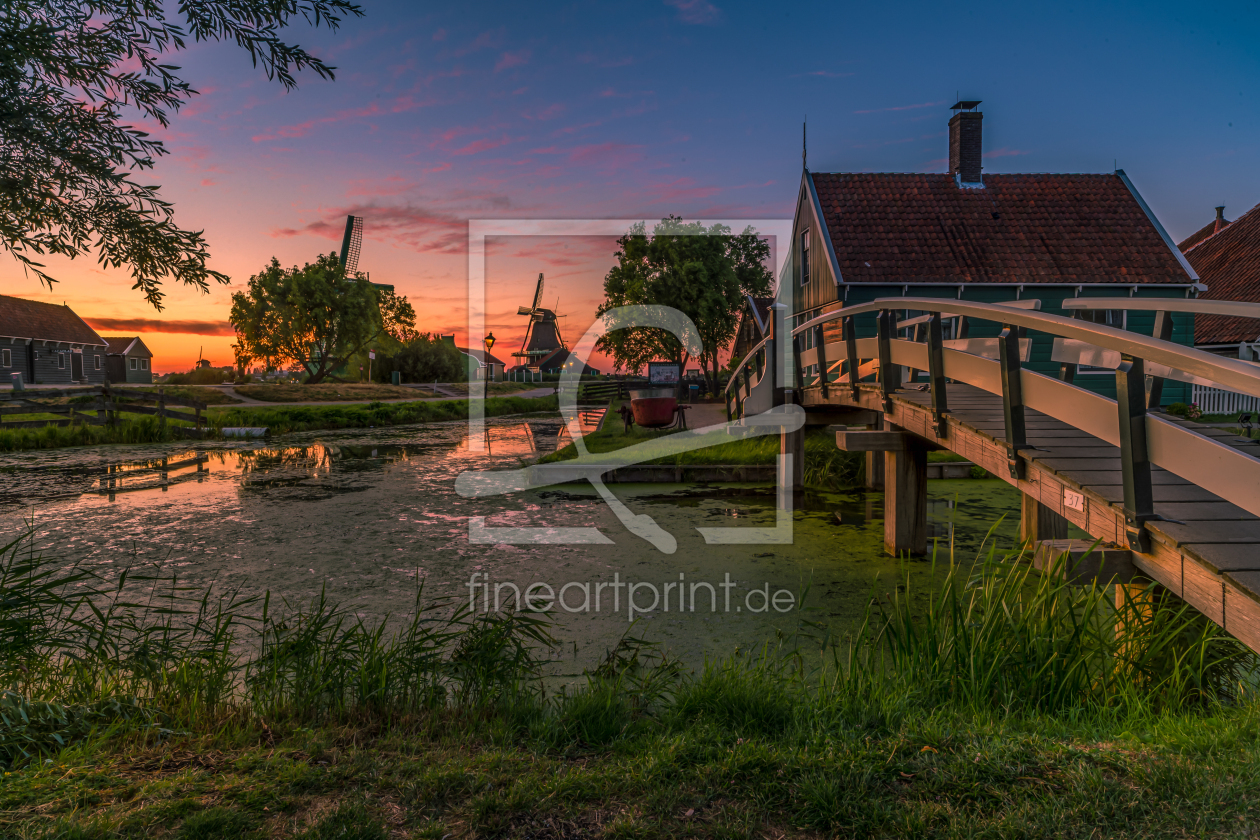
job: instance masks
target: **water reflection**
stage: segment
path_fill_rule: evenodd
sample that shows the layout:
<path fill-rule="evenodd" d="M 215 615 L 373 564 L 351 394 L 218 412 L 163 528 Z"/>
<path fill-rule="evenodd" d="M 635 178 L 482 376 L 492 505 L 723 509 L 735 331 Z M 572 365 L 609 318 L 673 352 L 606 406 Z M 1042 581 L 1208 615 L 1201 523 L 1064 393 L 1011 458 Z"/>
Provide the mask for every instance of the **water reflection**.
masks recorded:
<path fill-rule="evenodd" d="M 88 562 L 108 577 L 139 561 L 194 584 L 270 589 L 278 597 L 305 601 L 327 584 L 330 597 L 363 605 L 364 614 L 400 613 L 411 605 L 417 580 L 424 580 L 426 595 L 465 598 L 474 572 L 520 586 L 620 580 L 734 580 L 737 594 L 766 584 L 799 592 L 812 585 L 810 607 L 840 628 L 859 619 L 873 589 L 891 586 L 906 573 L 928 586 L 936 573 L 928 562 L 897 562 L 882 551 L 882 495 L 873 493 L 807 494 L 795 516 L 792 546 L 708 546 L 696 529 L 720 521 L 727 527 L 761 527 L 774 524 L 774 496 L 770 486 L 612 485 L 614 491 L 635 513 L 647 513 L 679 540 L 676 555 L 664 556 L 627 531 L 588 485 L 577 484 L 503 497 L 464 500 L 453 491 L 454 479 L 463 468 L 507 468 L 557 447 L 562 426 L 557 418 L 489 420 L 483 451 L 470 450 L 463 422 L 295 435 L 264 444 L 254 441 L 75 449 L 0 456 L 0 541 L 7 542 L 33 513 L 43 551 Z M 996 517 L 1009 515 L 994 537 L 1009 546 L 1017 526 L 1018 495 L 1001 480 L 929 481 L 931 531 L 947 549 L 951 536 L 961 561 L 974 557 Z M 649 610 L 637 632 L 663 641 L 679 654 L 693 659 L 757 643 L 796 626 L 797 616 L 666 612 Z M 522 546 L 469 544 L 468 518 L 482 516 L 490 526 L 598 527 L 612 545 Z M 627 630 L 626 615 L 556 612 L 561 639 L 578 651 L 575 670 L 598 656 Z M 199 453 L 208 457 L 202 468 L 172 466 Z M 98 491 L 113 475 L 113 496 Z M 167 484 L 150 486 L 161 477 L 165 458 Z"/>

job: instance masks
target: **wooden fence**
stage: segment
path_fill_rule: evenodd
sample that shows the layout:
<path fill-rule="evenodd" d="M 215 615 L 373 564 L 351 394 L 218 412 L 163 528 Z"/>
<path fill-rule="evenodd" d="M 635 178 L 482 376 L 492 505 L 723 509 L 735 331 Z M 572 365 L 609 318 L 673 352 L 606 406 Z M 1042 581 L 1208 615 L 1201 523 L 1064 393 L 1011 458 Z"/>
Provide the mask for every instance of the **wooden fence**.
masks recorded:
<path fill-rule="evenodd" d="M 1231 414 L 1241 412 L 1255 412 L 1260 411 L 1260 398 L 1227 390 L 1202 386 L 1194 384 L 1193 389 L 1192 402 L 1198 405 L 1203 414 Z"/>
<path fill-rule="evenodd" d="M 97 425 L 117 425 L 119 412 L 155 416 L 163 426 L 168 419 L 194 422 L 193 428 L 178 426 L 172 427 L 177 433 L 198 438 L 203 434 L 205 403 L 185 397 L 166 394 L 163 386 L 151 391 L 105 385 L 88 387 L 60 389 L 28 389 L 0 394 L 0 429 L 37 428 L 48 426 L 66 426 L 82 423 Z M 66 415 L 64 418 L 23 421 L 9 418 L 34 414 Z M 94 396 L 92 401 L 50 403 L 46 400 Z M 194 413 L 174 411 L 169 406 L 192 408 Z"/>

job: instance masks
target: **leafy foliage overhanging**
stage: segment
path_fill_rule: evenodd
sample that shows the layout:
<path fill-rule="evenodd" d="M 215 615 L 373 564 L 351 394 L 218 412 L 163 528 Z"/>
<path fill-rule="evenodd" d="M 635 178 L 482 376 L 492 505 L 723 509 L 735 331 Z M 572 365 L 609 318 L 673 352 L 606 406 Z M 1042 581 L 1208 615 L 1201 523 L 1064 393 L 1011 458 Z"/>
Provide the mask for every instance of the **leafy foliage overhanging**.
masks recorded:
<path fill-rule="evenodd" d="M 73 258 L 94 249 L 104 267 L 130 267 L 135 286 L 160 311 L 165 277 L 208 291 L 210 280 L 227 284 L 227 276 L 208 267 L 209 251 L 202 232 L 183 230 L 173 222 L 173 206 L 160 198 L 158 187 L 133 180 L 136 171 L 153 168 L 154 159 L 169 151 L 146 131 L 125 122 L 128 117 L 166 128 L 172 113 L 197 92 L 162 57 L 185 48 L 189 41 L 234 41 L 267 76 L 289 89 L 296 85 L 294 73 L 305 69 L 332 80 L 335 68 L 297 46 L 282 42 L 279 32 L 299 19 L 335 30 L 347 15 L 362 16 L 361 8 L 348 0 L 180 0 L 177 19 L 170 19 L 170 4 L 157 0 L 8 0 L 0 5 L 0 243 L 49 288 L 55 282 L 38 258 L 49 253 Z"/>

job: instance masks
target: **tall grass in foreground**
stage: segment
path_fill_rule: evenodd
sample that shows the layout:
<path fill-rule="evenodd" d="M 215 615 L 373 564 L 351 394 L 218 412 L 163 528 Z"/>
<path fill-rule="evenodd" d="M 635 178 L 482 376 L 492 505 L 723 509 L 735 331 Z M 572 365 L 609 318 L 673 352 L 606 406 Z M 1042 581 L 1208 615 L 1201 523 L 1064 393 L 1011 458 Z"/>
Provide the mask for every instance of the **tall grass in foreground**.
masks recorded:
<path fill-rule="evenodd" d="M 541 679 L 555 645 L 546 616 L 533 613 L 470 614 L 464 605 L 424 601 L 421 587 L 409 615 L 368 621 L 321 595 L 308 604 L 275 604 L 270 597 L 191 588 L 170 577 L 132 568 L 109 581 L 81 566 L 63 564 L 36 553 L 30 533 L 0 549 L 0 763 L 20 763 L 112 727 L 162 736 L 173 731 L 337 719 L 388 722 L 455 714 L 496 719 L 509 730 L 548 743 L 605 744 L 650 727 L 686 727 L 697 721 L 755 735 L 804 737 L 842 727 L 888 726 L 900 716 L 941 708 L 986 715 L 1073 714 L 1110 708 L 1132 713 L 1214 707 L 1239 701 L 1257 662 L 1249 651 L 1185 605 L 1113 604 L 1106 588 L 1071 586 L 1060 573 L 1039 575 L 1017 557 L 988 556 L 970 573 L 955 565 L 922 609 L 912 609 L 910 590 L 876 599 L 859 631 L 839 642 L 806 621 L 774 650 L 708 662 L 697 674 L 638 639 L 624 639 L 577 689 L 548 696 Z"/>

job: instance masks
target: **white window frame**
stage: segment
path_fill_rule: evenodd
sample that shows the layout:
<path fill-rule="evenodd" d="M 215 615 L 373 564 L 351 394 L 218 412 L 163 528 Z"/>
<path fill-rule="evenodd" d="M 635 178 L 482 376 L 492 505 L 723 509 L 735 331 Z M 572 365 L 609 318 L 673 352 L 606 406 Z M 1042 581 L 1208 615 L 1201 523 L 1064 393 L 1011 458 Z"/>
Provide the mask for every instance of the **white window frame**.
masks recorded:
<path fill-rule="evenodd" d="M 0 349 L 0 367 L 8 368 L 12 368 L 12 353 L 11 348 Z"/>
<path fill-rule="evenodd" d="M 134 371 L 138 369 L 138 360 L 133 357 L 128 359 L 129 363 L 129 369 Z"/>
<path fill-rule="evenodd" d="M 94 370 L 100 371 L 101 367 L 101 355 L 94 355 Z"/>
<path fill-rule="evenodd" d="M 63 371 L 66 367 L 65 353 L 57 350 L 58 364 L 58 369 Z"/>
<path fill-rule="evenodd" d="M 801 277 L 800 286 L 805 287 L 810 281 L 811 267 L 810 260 L 810 231 L 808 228 L 801 232 L 799 245 L 800 249 Z"/>
<path fill-rule="evenodd" d="M 149 360 L 146 358 L 141 358 L 140 363 L 141 367 L 139 368 L 143 371 L 149 371 Z"/>

